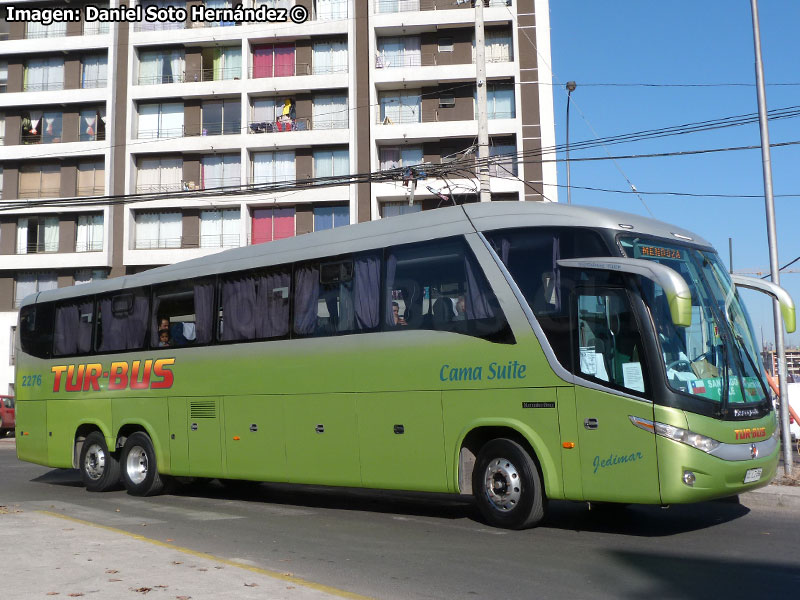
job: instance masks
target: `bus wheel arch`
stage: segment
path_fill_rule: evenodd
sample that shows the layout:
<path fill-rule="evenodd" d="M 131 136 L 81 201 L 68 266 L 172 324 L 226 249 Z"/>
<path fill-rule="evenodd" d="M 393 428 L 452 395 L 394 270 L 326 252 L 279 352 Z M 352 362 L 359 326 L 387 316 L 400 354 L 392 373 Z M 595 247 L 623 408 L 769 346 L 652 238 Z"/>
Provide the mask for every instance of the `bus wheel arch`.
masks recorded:
<path fill-rule="evenodd" d="M 100 424 L 91 422 L 87 422 L 79 425 L 74 434 L 73 447 L 73 453 L 72 460 L 73 468 L 78 469 L 80 468 L 80 456 L 86 439 L 92 432 L 98 432 L 106 438 L 106 443 L 109 441 L 106 432 Z M 110 451 L 115 452 L 116 448 Z"/>

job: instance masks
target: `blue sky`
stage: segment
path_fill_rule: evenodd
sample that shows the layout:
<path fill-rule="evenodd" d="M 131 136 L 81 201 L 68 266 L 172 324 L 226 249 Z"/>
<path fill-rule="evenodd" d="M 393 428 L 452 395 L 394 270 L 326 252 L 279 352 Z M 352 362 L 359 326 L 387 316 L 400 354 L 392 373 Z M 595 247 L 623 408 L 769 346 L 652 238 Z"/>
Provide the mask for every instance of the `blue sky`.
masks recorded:
<path fill-rule="evenodd" d="M 749 0 L 727 0 L 652 2 L 629 0 L 602 2 L 583 0 L 550 0 L 553 86 L 557 143 L 565 143 L 566 81 L 575 80 L 578 86 L 572 94 L 569 142 L 757 112 L 752 24 Z M 712 242 L 728 265 L 728 237 L 732 238 L 734 271 L 763 269 L 768 273 L 769 261 L 761 155 L 760 149 L 688 156 L 571 163 L 572 204 L 607 207 L 648 216 L 686 227 Z M 800 2 L 793 0 L 759 0 L 759 9 L 768 109 L 800 105 L 800 86 L 773 85 L 800 82 Z M 779 262 L 782 266 L 800 255 L 800 145 L 771 149 L 777 225 Z M 669 152 L 761 144 L 757 123 L 714 131 L 608 146 L 611 155 Z M 759 337 L 773 341 L 772 303 L 764 296 L 747 290 L 743 294 Z M 755 198 L 695 198 L 642 194 L 643 202 L 635 195 L 575 189 L 580 186 L 622 190 L 629 189 L 625 176 L 642 192 L 678 192 L 759 195 Z M 770 122 L 770 143 L 800 140 L 800 117 Z M 752 84 L 744 86 L 683 87 L 593 86 L 598 83 L 631 84 Z M 781 282 L 800 307 L 800 274 L 782 273 Z M 607 155 L 601 147 L 572 153 L 571 157 Z M 786 336 L 787 345 L 800 345 L 800 333 Z M 558 163 L 559 184 L 566 182 L 565 165 Z M 560 189 L 559 201 L 566 202 L 566 190 Z M 800 260 L 791 267 L 800 271 Z"/>

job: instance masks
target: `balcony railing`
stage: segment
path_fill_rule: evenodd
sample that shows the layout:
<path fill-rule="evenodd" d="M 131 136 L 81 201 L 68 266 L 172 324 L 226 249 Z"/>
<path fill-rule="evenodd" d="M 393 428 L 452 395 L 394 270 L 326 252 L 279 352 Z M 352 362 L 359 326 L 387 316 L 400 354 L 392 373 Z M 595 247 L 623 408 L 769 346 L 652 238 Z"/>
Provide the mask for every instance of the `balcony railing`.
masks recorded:
<path fill-rule="evenodd" d="M 60 188 L 52 187 L 47 187 L 45 188 L 41 188 L 34 190 L 19 190 L 18 195 L 20 199 L 48 198 L 59 197 L 60 193 Z"/>
<path fill-rule="evenodd" d="M 240 238 L 239 234 L 215 234 L 213 235 L 201 234 L 199 241 L 199 248 L 232 248 L 240 246 Z M 187 243 L 184 247 L 188 247 Z"/>
<path fill-rule="evenodd" d="M 314 64 L 312 65 L 311 74 L 316 75 L 329 74 L 344 73 L 348 73 L 348 66 L 345 62 L 345 64 L 331 65 L 322 65 Z"/>
<path fill-rule="evenodd" d="M 413 67 L 417 67 L 422 66 L 422 55 L 418 54 L 380 55 L 376 57 L 376 68 L 390 68 Z"/>
<path fill-rule="evenodd" d="M 151 193 L 161 193 L 181 191 L 188 188 L 188 185 L 184 186 L 180 181 L 179 183 L 164 183 L 142 184 L 137 184 L 136 189 L 136 193 L 144 194 Z"/>
<path fill-rule="evenodd" d="M 241 79 L 241 68 L 237 67 L 231 68 L 217 68 L 193 70 L 186 70 L 184 78 L 184 82 L 197 82 L 201 81 L 206 82 L 210 81 L 237 80 Z"/>
<path fill-rule="evenodd" d="M 235 177 L 230 177 L 212 178 L 204 177 L 198 189 L 230 188 L 235 187 L 240 187 L 241 183 L 238 173 Z M 235 164 L 237 170 L 239 169 L 239 165 Z"/>
<path fill-rule="evenodd" d="M 248 133 L 254 134 L 263 133 L 285 132 L 294 131 L 303 131 L 312 129 L 312 124 L 310 119 L 306 118 L 298 118 L 285 122 L 280 120 L 270 121 L 253 121 L 248 124 Z"/>
<path fill-rule="evenodd" d="M 62 135 L 60 131 L 59 133 L 49 134 L 40 133 L 34 134 L 21 134 L 21 142 L 26 145 L 37 144 L 41 144 L 62 143 Z"/>
<path fill-rule="evenodd" d="M 137 131 L 137 139 L 158 139 L 177 138 L 185 136 L 185 126 L 170 128 L 146 129 Z"/>
<path fill-rule="evenodd" d="M 163 23 L 153 22 L 136 22 L 134 28 L 135 32 L 155 31 L 178 30 L 186 29 L 186 22 L 167 22 Z"/>
<path fill-rule="evenodd" d="M 375 12 L 381 14 L 415 11 L 420 11 L 420 0 L 375 0 Z"/>
<path fill-rule="evenodd" d="M 64 80 L 60 81 L 45 82 L 31 83 L 26 83 L 22 86 L 24 91 L 41 91 L 64 90 Z"/>
<path fill-rule="evenodd" d="M 182 247 L 182 236 L 176 237 L 152 238 L 150 239 L 136 238 L 134 244 L 134 249 L 147 249 L 174 249 Z"/>
<path fill-rule="evenodd" d="M 401 113 L 385 113 L 381 116 L 378 117 L 377 123 L 386 125 L 418 123 L 422 122 L 420 110 Z"/>
<path fill-rule="evenodd" d="M 265 78 L 293 76 L 312 75 L 311 65 L 307 63 L 295 63 L 297 64 L 268 66 L 258 67 L 252 67 L 249 71 L 249 76 L 254 79 Z"/>
<path fill-rule="evenodd" d="M 167 74 L 147 76 L 139 75 L 137 82 L 140 85 L 154 85 L 158 84 L 181 83 L 186 79 L 184 73 L 178 73 L 176 74 Z"/>
<path fill-rule="evenodd" d="M 83 78 L 81 82 L 81 89 L 91 89 L 106 88 L 108 82 L 107 78 L 95 78 L 91 79 Z"/>
<path fill-rule="evenodd" d="M 97 252 L 103 250 L 103 240 L 93 240 L 86 242 L 87 241 L 77 242 L 76 241 L 75 252 Z M 102 195 L 104 191 L 102 187 L 98 188 L 85 188 L 83 189 L 92 191 L 85 193 L 81 193 L 81 189 L 78 190 L 78 196 L 91 196 Z"/>

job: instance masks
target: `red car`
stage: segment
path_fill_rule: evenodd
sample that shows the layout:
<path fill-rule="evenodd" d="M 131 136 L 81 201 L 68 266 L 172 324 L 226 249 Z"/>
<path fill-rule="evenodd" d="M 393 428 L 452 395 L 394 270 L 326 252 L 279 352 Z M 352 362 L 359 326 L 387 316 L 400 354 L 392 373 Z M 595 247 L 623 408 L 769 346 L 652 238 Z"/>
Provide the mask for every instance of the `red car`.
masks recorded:
<path fill-rule="evenodd" d="M 15 402 L 13 396 L 6 396 L 0 395 L 0 438 L 4 437 L 9 433 L 13 433 L 15 429 Z"/>

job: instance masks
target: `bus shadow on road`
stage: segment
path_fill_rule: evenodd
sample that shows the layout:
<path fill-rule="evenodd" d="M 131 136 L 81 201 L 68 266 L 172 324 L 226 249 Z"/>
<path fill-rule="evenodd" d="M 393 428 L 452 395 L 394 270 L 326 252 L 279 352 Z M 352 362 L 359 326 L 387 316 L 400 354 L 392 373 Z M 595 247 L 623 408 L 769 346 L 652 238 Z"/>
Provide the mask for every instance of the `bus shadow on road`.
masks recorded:
<path fill-rule="evenodd" d="M 42 475 L 31 480 L 32 482 L 63 486 L 64 487 L 83 487 L 83 483 L 81 479 L 80 472 L 76 469 L 53 469 Z"/>

